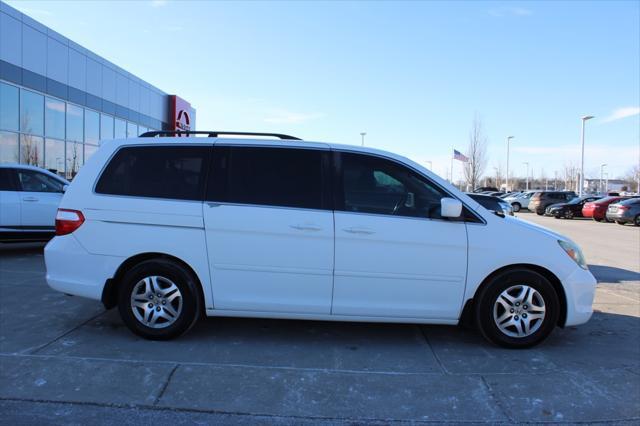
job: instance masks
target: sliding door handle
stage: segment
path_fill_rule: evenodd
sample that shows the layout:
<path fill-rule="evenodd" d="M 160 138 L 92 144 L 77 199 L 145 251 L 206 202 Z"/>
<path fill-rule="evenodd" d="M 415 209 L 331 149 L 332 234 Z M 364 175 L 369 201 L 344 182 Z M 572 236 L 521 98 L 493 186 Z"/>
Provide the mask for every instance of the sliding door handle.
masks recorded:
<path fill-rule="evenodd" d="M 343 229 L 346 232 L 354 234 L 370 235 L 375 233 L 375 231 L 369 228 L 363 227 L 352 227 Z"/>
<path fill-rule="evenodd" d="M 320 226 L 312 224 L 297 224 L 293 225 L 290 225 L 291 228 L 302 231 L 321 231 L 322 229 Z"/>

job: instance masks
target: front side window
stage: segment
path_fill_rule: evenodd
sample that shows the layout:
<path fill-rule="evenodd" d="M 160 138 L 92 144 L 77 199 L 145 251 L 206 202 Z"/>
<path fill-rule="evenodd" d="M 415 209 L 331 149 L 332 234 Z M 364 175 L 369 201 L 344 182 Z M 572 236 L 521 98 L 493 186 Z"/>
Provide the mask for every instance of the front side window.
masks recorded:
<path fill-rule="evenodd" d="M 96 185 L 96 192 L 103 194 L 187 200 L 202 200 L 203 188 L 210 151 L 210 147 L 200 146 L 151 146 L 147 147 L 128 147 L 120 149 L 111 160 Z"/>
<path fill-rule="evenodd" d="M 392 161 L 361 154 L 341 153 L 340 157 L 342 176 L 339 189 L 342 193 L 338 202 L 342 210 L 353 212 L 412 217 L 441 219 L 441 199 L 449 195 L 415 172 Z"/>
<path fill-rule="evenodd" d="M 329 152 L 320 150 L 271 147 L 216 147 L 210 177 L 207 199 L 213 201 L 257 205 L 318 209 L 328 209 L 327 197 L 324 193 L 325 168 L 329 160 Z"/>
<path fill-rule="evenodd" d="M 63 188 L 63 183 L 45 174 L 31 170 L 25 170 L 17 169 L 18 180 L 22 191 L 27 192 L 62 192 Z"/>

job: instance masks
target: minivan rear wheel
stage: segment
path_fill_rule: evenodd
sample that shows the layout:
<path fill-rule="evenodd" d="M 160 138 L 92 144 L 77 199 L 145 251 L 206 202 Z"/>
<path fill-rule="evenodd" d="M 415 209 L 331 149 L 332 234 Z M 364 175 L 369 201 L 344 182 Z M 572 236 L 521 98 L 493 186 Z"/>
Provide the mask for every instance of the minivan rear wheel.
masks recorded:
<path fill-rule="evenodd" d="M 528 269 L 513 269 L 501 273 L 492 278 L 483 288 L 478 296 L 478 302 L 476 310 L 476 322 L 483 336 L 489 341 L 501 346 L 509 348 L 525 348 L 533 346 L 544 340 L 553 330 L 558 321 L 560 310 L 560 304 L 558 296 L 552 284 L 543 275 Z"/>
<path fill-rule="evenodd" d="M 135 266 L 126 273 L 122 279 L 118 294 L 118 304 L 120 315 L 123 321 L 133 333 L 150 340 L 167 340 L 180 336 L 189 330 L 195 324 L 201 308 L 197 290 L 197 283 L 192 274 L 180 265 L 165 259 L 146 260 Z"/>

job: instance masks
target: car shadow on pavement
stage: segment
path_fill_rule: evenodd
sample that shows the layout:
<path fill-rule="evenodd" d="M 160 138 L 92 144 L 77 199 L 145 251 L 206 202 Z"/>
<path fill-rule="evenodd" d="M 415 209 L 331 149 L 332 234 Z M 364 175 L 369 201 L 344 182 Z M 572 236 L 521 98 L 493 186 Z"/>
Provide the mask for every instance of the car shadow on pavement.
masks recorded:
<path fill-rule="evenodd" d="M 623 281 L 640 281 L 640 272 L 615 267 L 600 265 L 588 265 L 589 269 L 595 277 L 599 283 L 619 283 Z"/>

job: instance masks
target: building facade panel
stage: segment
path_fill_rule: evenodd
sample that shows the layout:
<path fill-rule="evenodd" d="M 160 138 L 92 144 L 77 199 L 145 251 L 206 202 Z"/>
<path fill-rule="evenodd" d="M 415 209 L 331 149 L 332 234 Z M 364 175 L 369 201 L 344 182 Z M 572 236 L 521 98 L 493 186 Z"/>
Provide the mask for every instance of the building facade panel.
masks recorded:
<path fill-rule="evenodd" d="M 22 53 L 21 49 L 22 43 L 21 21 L 5 13 L 0 13 L 0 59 L 20 67 L 22 66 Z"/>
<path fill-rule="evenodd" d="M 47 41 L 47 36 L 43 33 L 27 25 L 22 25 L 22 66 L 23 68 L 38 74 L 41 76 L 46 76 Z"/>
<path fill-rule="evenodd" d="M 149 130 L 175 129 L 174 119 L 176 112 L 171 110 L 171 96 L 14 9 L 0 1 L 0 162 L 21 162 L 40 166 L 71 179 L 88 158 L 98 149 L 101 140 L 117 138 L 134 137 Z M 191 110 L 190 117 L 195 117 L 195 110 Z"/>
<path fill-rule="evenodd" d="M 48 78 L 62 83 L 68 86 L 68 80 L 69 50 L 68 46 L 51 37 L 47 37 L 47 63 L 46 74 Z"/>

